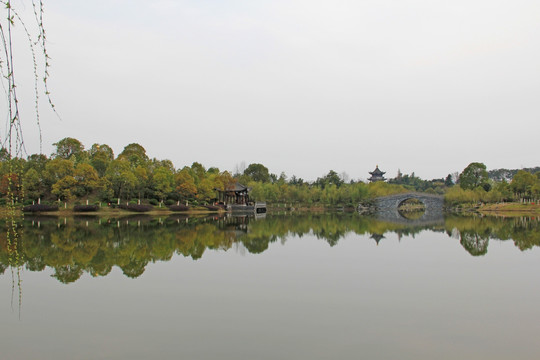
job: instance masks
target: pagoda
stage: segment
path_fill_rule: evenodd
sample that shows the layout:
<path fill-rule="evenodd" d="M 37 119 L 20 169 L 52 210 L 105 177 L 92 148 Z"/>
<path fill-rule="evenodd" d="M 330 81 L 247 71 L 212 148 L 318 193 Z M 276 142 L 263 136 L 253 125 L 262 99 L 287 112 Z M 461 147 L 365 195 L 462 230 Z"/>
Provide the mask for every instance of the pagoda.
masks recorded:
<path fill-rule="evenodd" d="M 386 180 L 383 175 L 386 173 L 384 172 L 382 172 L 378 167 L 378 165 L 377 165 L 374 171 L 368 173 L 372 176 L 368 179 L 370 182 L 384 181 Z"/>

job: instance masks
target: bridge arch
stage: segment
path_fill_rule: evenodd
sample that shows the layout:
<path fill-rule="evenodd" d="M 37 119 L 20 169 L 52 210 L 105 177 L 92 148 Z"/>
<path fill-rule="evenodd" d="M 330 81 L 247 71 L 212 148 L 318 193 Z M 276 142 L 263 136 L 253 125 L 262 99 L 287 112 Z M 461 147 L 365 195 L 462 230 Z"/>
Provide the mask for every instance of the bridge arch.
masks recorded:
<path fill-rule="evenodd" d="M 420 220 L 424 221 L 429 220 L 442 218 L 443 216 L 444 197 L 440 195 L 436 195 L 416 192 L 410 192 L 406 193 L 397 194 L 376 198 L 374 201 L 378 216 L 390 220 L 404 220 L 403 216 L 398 211 L 399 206 L 405 201 L 411 199 L 416 199 L 424 204 L 425 210 Z"/>

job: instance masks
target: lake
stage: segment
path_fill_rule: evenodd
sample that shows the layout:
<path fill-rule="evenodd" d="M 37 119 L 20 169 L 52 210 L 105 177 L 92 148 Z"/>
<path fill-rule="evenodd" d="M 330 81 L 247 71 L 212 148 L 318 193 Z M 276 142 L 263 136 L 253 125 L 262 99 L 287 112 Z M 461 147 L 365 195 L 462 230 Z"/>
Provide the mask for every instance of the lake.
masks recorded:
<path fill-rule="evenodd" d="M 141 216 L 121 218 L 77 217 L 25 217 L 18 230 L 19 240 L 7 240 L 4 221 L 0 241 L 0 359 L 11 359 L 402 359 L 536 359 L 540 354 L 540 228 L 538 218 L 502 218 L 471 216 L 449 216 L 430 224 L 408 219 L 397 223 L 345 213 L 303 214 L 271 214 L 258 218 L 247 216 L 171 217 L 161 218 Z"/>

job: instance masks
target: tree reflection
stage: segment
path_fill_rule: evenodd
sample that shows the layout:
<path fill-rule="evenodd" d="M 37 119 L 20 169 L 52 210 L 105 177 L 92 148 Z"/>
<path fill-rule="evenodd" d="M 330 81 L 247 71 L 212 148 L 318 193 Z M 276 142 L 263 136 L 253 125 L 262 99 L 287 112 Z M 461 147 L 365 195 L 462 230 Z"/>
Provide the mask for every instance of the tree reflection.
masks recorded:
<path fill-rule="evenodd" d="M 460 244 L 473 256 L 482 256 L 486 254 L 488 249 L 489 238 L 485 237 L 481 237 L 478 233 L 465 232 L 461 234 L 461 239 Z"/>
<path fill-rule="evenodd" d="M 79 279 L 83 274 L 83 270 L 80 266 L 75 264 L 65 265 L 55 267 L 55 273 L 51 276 L 58 279 L 61 283 L 67 284 L 75 281 Z"/>
<path fill-rule="evenodd" d="M 136 278 L 143 274 L 145 270 L 146 264 L 147 266 L 147 261 L 138 260 L 134 258 L 131 262 L 126 265 L 121 267 L 122 270 L 124 274 L 125 275 L 131 278 Z"/>
<path fill-rule="evenodd" d="M 348 234 L 365 235 L 378 243 L 390 231 L 400 236 L 412 236 L 424 230 L 443 232 L 458 239 L 465 250 L 474 257 L 487 254 L 489 241 L 493 239 L 512 240 L 517 247 L 523 251 L 540 245 L 540 230 L 538 220 L 529 218 L 504 219 L 469 216 L 448 216 L 443 225 L 431 226 L 414 226 L 387 222 L 363 217 L 357 214 L 328 213 L 322 214 L 286 215 L 270 215 L 260 221 L 248 216 L 235 217 L 231 216 L 194 217 L 176 216 L 161 219 L 146 216 L 133 218 L 116 218 L 102 219 L 89 217 L 81 218 L 29 218 L 24 222 L 19 243 L 20 265 L 31 271 L 42 271 L 48 267 L 54 269 L 53 277 L 66 284 L 76 281 L 86 272 L 94 277 L 108 275 L 116 265 L 127 277 L 135 278 L 144 273 L 148 263 L 169 260 L 178 255 L 196 260 L 201 258 L 207 250 L 226 251 L 239 245 L 253 255 L 266 251 L 274 241 L 284 243 L 292 236 L 312 235 L 334 247 Z M 5 237 L 0 237 L 0 275 L 13 264 Z"/>

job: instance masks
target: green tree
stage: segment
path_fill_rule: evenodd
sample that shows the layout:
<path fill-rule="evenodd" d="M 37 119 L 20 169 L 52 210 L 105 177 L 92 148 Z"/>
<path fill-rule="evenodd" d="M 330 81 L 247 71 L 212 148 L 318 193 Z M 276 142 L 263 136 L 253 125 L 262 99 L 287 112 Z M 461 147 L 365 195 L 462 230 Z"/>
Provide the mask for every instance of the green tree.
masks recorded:
<path fill-rule="evenodd" d="M 149 157 L 147 156 L 146 151 L 142 146 L 136 143 L 133 143 L 126 146 L 123 150 L 118 156 L 118 159 L 123 159 L 128 161 L 134 169 L 138 164 L 143 166 L 149 161 Z"/>
<path fill-rule="evenodd" d="M 31 167 L 25 174 L 23 178 L 23 187 L 26 198 L 34 200 L 38 199 L 44 195 L 43 190 L 42 184 L 42 180 L 36 170 Z"/>
<path fill-rule="evenodd" d="M 459 176 L 459 184 L 462 189 L 474 189 L 479 186 L 485 187 L 489 184 L 489 180 L 488 173 L 486 167 L 483 163 L 473 162 L 468 165 Z"/>
<path fill-rule="evenodd" d="M 139 199 L 144 198 L 147 194 L 149 190 L 149 172 L 147 168 L 141 165 L 138 165 L 133 171 L 134 174 L 136 178 L 135 191 L 137 192 Z"/>
<path fill-rule="evenodd" d="M 166 198 L 168 194 L 172 192 L 174 188 L 174 175 L 171 171 L 169 167 L 161 166 L 154 171 L 153 180 L 155 188 L 155 193 L 162 202 Z"/>
<path fill-rule="evenodd" d="M 197 194 L 196 196 L 198 200 L 203 201 L 207 201 L 213 198 L 215 198 L 215 192 L 214 187 L 212 182 L 209 178 L 205 178 L 201 181 L 200 181 L 197 187 Z"/>
<path fill-rule="evenodd" d="M 270 182 L 271 179 L 268 168 L 267 169 L 264 165 L 257 163 L 253 163 L 248 166 L 245 170 L 243 174 L 248 177 L 252 180 L 257 182 L 261 182 L 265 183 Z"/>
<path fill-rule="evenodd" d="M 40 175 L 44 171 L 47 163 L 49 161 L 45 155 L 41 154 L 33 154 L 28 157 L 26 162 L 25 169 L 27 172 L 30 168 L 36 170 Z"/>
<path fill-rule="evenodd" d="M 59 180 L 53 184 L 51 193 L 56 196 L 58 199 L 66 201 L 71 200 L 73 196 L 73 190 L 76 188 L 77 182 L 73 176 L 69 175 Z"/>
<path fill-rule="evenodd" d="M 74 178 L 76 181 L 76 188 L 74 192 L 76 196 L 86 196 L 90 194 L 98 188 L 99 182 L 99 177 L 97 172 L 90 164 L 82 163 L 78 164 L 74 172 Z"/>
<path fill-rule="evenodd" d="M 133 192 L 136 186 L 137 182 L 137 178 L 131 170 L 131 166 L 129 160 L 117 159 L 111 162 L 106 172 L 106 178 L 110 183 L 115 197 L 128 199 Z"/>
<path fill-rule="evenodd" d="M 330 170 L 329 173 L 322 178 L 318 178 L 315 183 L 317 185 L 324 189 L 326 187 L 330 185 L 336 185 L 334 186 L 339 187 L 343 184 L 343 180 L 340 177 L 338 173 L 333 170 Z"/>
<path fill-rule="evenodd" d="M 74 158 L 76 161 L 80 160 L 84 151 L 84 147 L 82 143 L 78 140 L 70 137 L 67 137 L 53 144 L 56 148 L 56 152 L 52 156 L 56 158 L 67 159 L 65 160 Z"/>
<path fill-rule="evenodd" d="M 496 182 L 491 192 L 492 192 L 496 194 L 494 198 L 493 197 L 493 202 L 504 201 L 510 201 L 512 200 L 512 196 L 513 194 L 509 184 L 504 178 L 501 182 Z"/>
<path fill-rule="evenodd" d="M 92 146 L 88 151 L 90 157 L 92 157 L 99 153 L 103 153 L 108 159 L 112 161 L 114 158 L 114 152 L 111 147 L 106 144 L 98 144 L 96 143 L 92 145 Z"/>
<path fill-rule="evenodd" d="M 108 145 L 104 144 L 100 145 L 95 143 L 88 152 L 90 159 L 90 163 L 98 173 L 99 176 L 102 177 L 104 176 L 108 166 L 114 158 L 114 154 L 112 149 Z"/>
<path fill-rule="evenodd" d="M 513 178 L 510 184 L 511 190 L 517 195 L 521 197 L 531 197 L 532 195 L 533 188 L 539 180 L 536 176 L 528 172 L 523 170 L 519 170 Z"/>
<path fill-rule="evenodd" d="M 60 158 L 56 158 L 51 160 L 46 164 L 44 173 L 43 174 L 43 178 L 48 191 L 52 191 L 53 185 L 60 180 L 65 178 L 67 176 L 73 176 L 74 172 L 74 164 L 72 161 Z"/>
<path fill-rule="evenodd" d="M 190 170 L 191 174 L 197 185 L 206 177 L 206 171 L 205 167 L 201 164 L 197 162 L 194 162 L 191 166 Z"/>

